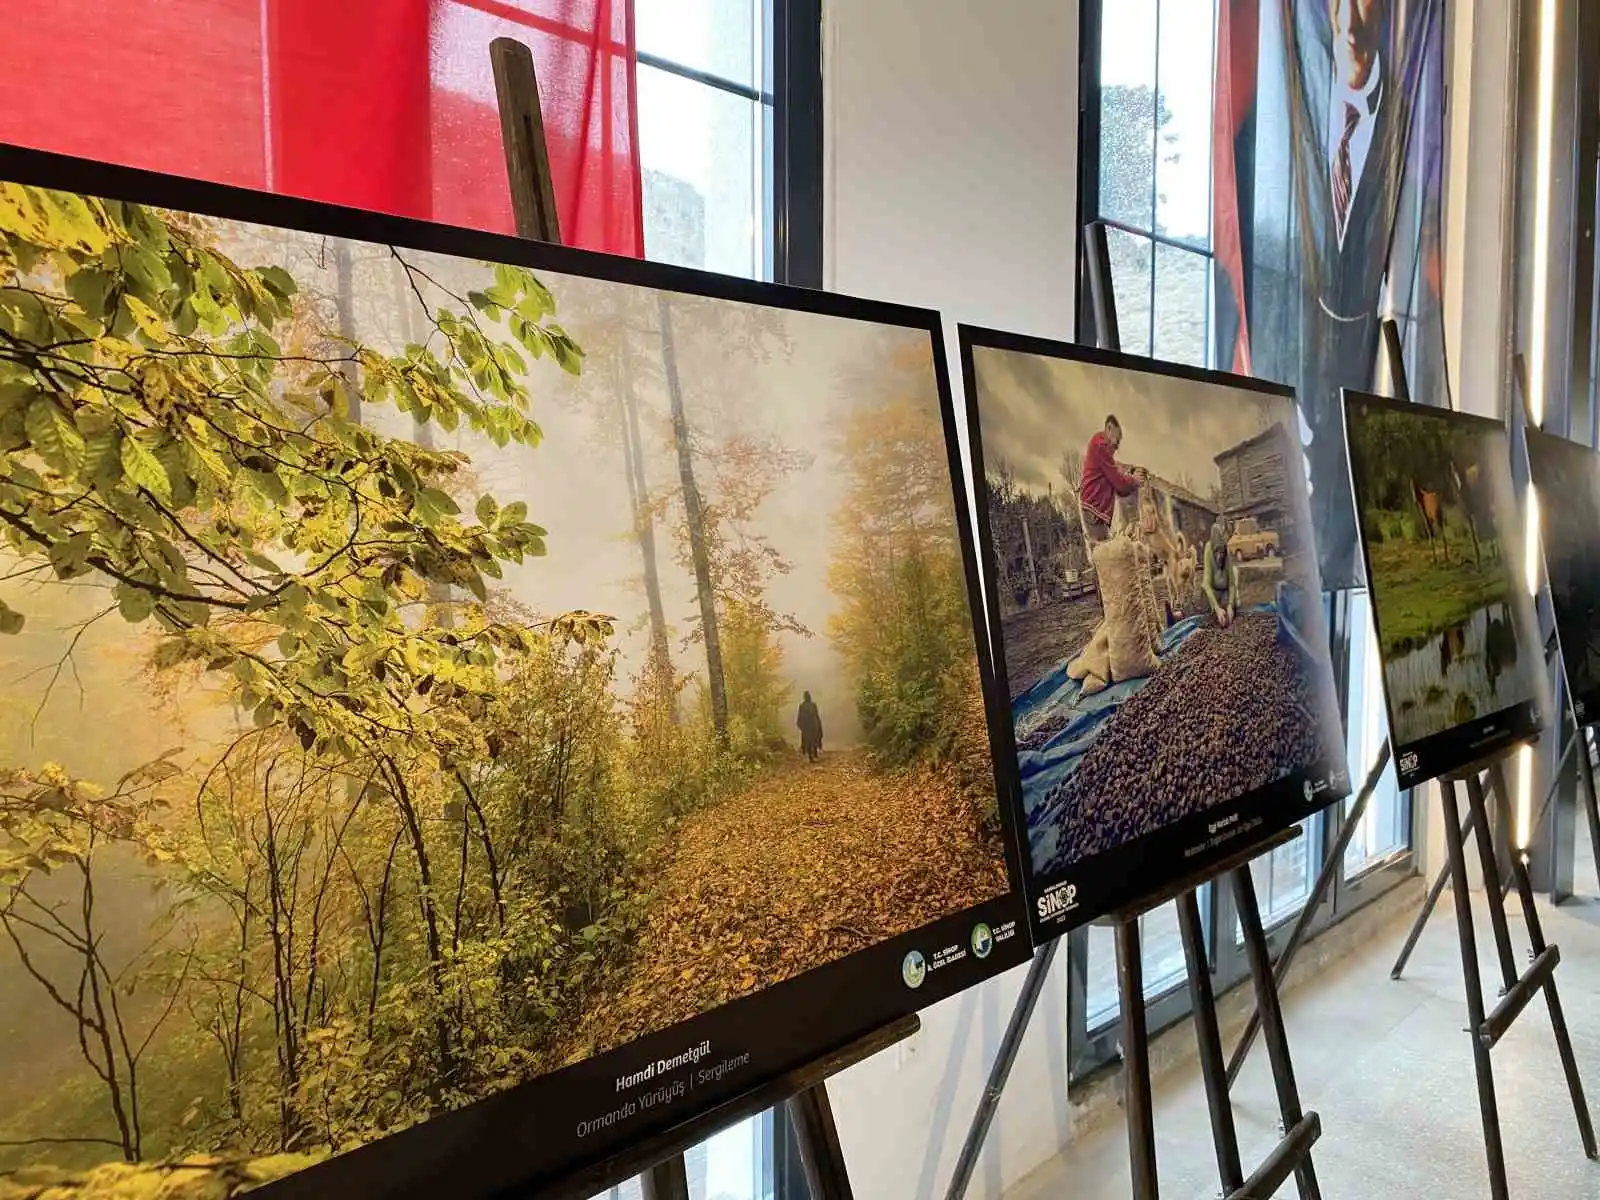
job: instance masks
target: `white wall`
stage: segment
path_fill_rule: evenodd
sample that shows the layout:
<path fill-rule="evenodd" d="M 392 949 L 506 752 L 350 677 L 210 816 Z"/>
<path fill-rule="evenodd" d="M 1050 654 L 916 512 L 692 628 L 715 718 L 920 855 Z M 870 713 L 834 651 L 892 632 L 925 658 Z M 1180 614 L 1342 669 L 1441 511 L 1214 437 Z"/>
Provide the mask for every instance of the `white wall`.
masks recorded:
<path fill-rule="evenodd" d="M 1456 0 L 1451 5 L 1450 79 L 1445 213 L 1444 314 L 1446 355 L 1455 406 L 1465 411 L 1498 417 L 1508 368 L 1512 304 L 1512 175 L 1515 169 L 1516 3 L 1512 0 Z M 1430 878 L 1447 863 L 1438 786 L 1427 786 L 1423 867 Z M 1469 855 L 1469 874 L 1478 882 L 1475 855 Z"/>
<path fill-rule="evenodd" d="M 1446 182 L 1444 295 L 1447 356 L 1456 405 L 1466 411 L 1498 416 L 1506 369 L 1510 308 L 1511 177 L 1515 167 L 1514 120 L 1516 21 L 1514 0 L 1456 0 L 1452 7 L 1453 37 L 1450 68 L 1448 177 Z"/>
<path fill-rule="evenodd" d="M 826 285 L 831 290 L 940 309 L 945 316 L 956 395 L 961 395 L 953 336 L 957 320 L 1068 339 L 1073 333 L 1077 94 L 1077 3 L 1070 0 L 837 0 L 824 6 Z M 942 1195 L 1012 1008 L 1025 967 L 924 1012 L 922 1033 L 837 1077 L 829 1089 L 856 1194 L 880 1200 L 921 1200 Z M 968 1196 L 993 1198 L 1059 1149 L 1068 1133 L 1065 961 L 1060 954 L 1005 1096 Z"/>

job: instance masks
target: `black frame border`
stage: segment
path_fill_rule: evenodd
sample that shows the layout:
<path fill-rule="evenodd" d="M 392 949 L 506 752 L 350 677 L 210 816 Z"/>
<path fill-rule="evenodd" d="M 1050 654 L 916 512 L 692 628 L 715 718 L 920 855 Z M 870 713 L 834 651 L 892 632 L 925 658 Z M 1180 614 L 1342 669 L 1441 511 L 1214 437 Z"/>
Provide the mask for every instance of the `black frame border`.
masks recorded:
<path fill-rule="evenodd" d="M 1541 501 L 1540 540 L 1541 556 L 1544 564 L 1546 586 L 1550 595 L 1567 694 L 1571 698 L 1573 713 L 1580 730 L 1600 723 L 1600 683 L 1589 693 L 1579 693 L 1572 685 L 1573 673 L 1568 664 L 1566 639 L 1560 636 L 1562 613 L 1554 588 L 1549 585 L 1551 554 L 1546 534 L 1548 518 L 1546 506 Z M 1600 452 L 1584 442 L 1530 426 L 1524 429 L 1529 455 L 1529 473 L 1531 483 L 1548 497 L 1552 494 L 1549 489 L 1540 487 L 1534 461 L 1533 443 L 1540 441 L 1559 446 L 1557 453 L 1589 458 L 1593 474 L 1600 480 Z M 1600 526 L 1596 527 L 1596 539 L 1600 542 Z"/>
<path fill-rule="evenodd" d="M 951 498 L 983 695 L 1009 889 L 1000 895 L 577 1063 L 537 1077 L 349 1151 L 257 1190 L 272 1200 L 316 1200 L 334 1194 L 398 1197 L 533 1195 L 616 1154 L 618 1147 L 670 1128 L 804 1067 L 879 1027 L 958 993 L 1025 961 L 1030 953 L 1020 841 L 1007 798 L 1015 788 L 1015 762 L 994 721 L 1003 701 L 982 608 L 977 542 L 963 488 L 963 461 L 941 318 L 937 311 L 606 254 L 204 181 L 0 143 L 0 182 L 180 211 L 225 220 L 516 266 L 640 288 L 897 327 L 928 334 L 951 481 Z M 607 1090 L 613 1073 L 627 1073 L 705 1040 L 720 1054 L 748 1053 L 750 1078 L 702 1085 L 700 1098 L 684 1109 L 661 1102 L 658 1115 L 611 1126 L 578 1145 L 567 1124 L 541 1127 L 539 1121 L 580 1115 Z M 937 949 L 962 950 L 944 970 L 930 962 L 926 985 L 895 987 L 900 964 L 915 949 L 931 961 Z M 963 945 L 979 922 L 996 934 L 991 952 L 980 959 Z M 859 1016 L 834 1016 L 846 996 Z M 532 1149 L 548 1139 L 560 1153 Z"/>
<path fill-rule="evenodd" d="M 1007 678 L 998 593 L 993 585 L 983 593 L 1000 710 L 991 720 L 991 738 L 1002 735 L 1021 867 L 1035 943 L 1043 943 L 1133 903 L 1157 889 L 1147 884 L 1152 872 L 1177 878 L 1238 852 L 1240 837 L 1263 838 L 1344 800 L 1351 792 L 1343 724 L 1339 723 L 1338 753 L 1332 761 L 1308 765 L 1246 794 L 1228 799 L 1057 871 L 1037 873 L 1032 865 Z M 983 461 L 982 434 L 973 351 L 980 348 L 1027 354 L 1215 386 L 1277 398 L 1298 414 L 1293 388 L 1275 382 L 1052 339 L 962 324 L 957 329 L 965 397 L 969 452 L 979 543 L 986 564 L 994 563 Z M 1063 887 L 1072 888 L 1073 905 L 1045 917 L 1044 897 Z M 1337 674 L 1330 653 L 1328 682 L 1338 715 Z M 1076 901 L 1077 890 L 1092 886 L 1094 898 Z"/>
<path fill-rule="evenodd" d="M 1468 427 L 1506 439 L 1506 475 L 1511 476 L 1510 434 L 1505 420 L 1386 396 L 1345 386 L 1340 393 L 1350 492 L 1369 597 L 1369 610 L 1379 648 L 1380 674 L 1398 783 L 1402 790 L 1412 789 L 1434 778 L 1458 776 L 1472 772 L 1520 744 L 1535 741 L 1547 728 L 1542 709 L 1543 687 L 1536 677 L 1546 669 L 1542 646 L 1528 645 L 1521 650 L 1537 660 L 1534 697 L 1463 724 L 1450 726 L 1404 744 L 1395 737 L 1395 714 L 1382 649 L 1382 619 L 1373 581 L 1370 545 L 1366 534 L 1350 445 L 1351 400 L 1370 407 Z M 1537 633 L 1538 617 L 1530 596 L 1527 600 L 1532 629 Z M 1512 591 L 1526 587 L 1513 568 Z M 1517 533 L 1516 549 L 1525 553 L 1521 532 Z M 1513 520 L 1521 519 L 1524 511 L 1519 507 Z"/>

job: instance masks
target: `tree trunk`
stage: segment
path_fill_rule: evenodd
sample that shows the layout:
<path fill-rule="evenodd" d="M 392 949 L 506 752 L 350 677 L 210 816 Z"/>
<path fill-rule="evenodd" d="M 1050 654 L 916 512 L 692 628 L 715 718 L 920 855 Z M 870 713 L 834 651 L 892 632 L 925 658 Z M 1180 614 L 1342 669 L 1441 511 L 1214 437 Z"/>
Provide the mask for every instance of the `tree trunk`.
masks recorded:
<path fill-rule="evenodd" d="M 670 678 L 671 658 L 659 574 L 654 523 L 650 508 L 648 485 L 644 469 L 643 446 L 633 377 L 626 349 L 621 357 L 619 399 L 621 434 L 632 509 L 634 534 L 640 550 L 651 632 L 651 651 L 655 666 Z"/>
<path fill-rule="evenodd" d="M 719 746 L 726 747 L 728 714 L 724 672 L 718 630 L 714 590 L 703 522 L 704 516 L 693 470 L 693 458 L 678 371 L 668 295 L 662 291 L 658 295 L 664 368 L 671 407 L 673 434 L 677 455 L 705 646 L 714 733 Z"/>
<path fill-rule="evenodd" d="M 107 1086 L 125 1161 L 138 1162 L 141 1152 L 136 1101 L 130 1096 L 128 1105 L 124 1104 L 124 1085 L 118 1078 L 116 1050 L 111 1039 L 111 1023 L 101 986 L 102 967 L 98 957 L 99 934 L 94 927 L 94 889 L 88 855 L 83 855 L 76 860 L 83 882 L 81 902 L 82 942 L 84 956 L 83 975 L 79 985 L 80 997 L 83 993 L 83 980 L 87 980 L 89 997 L 95 1016 L 87 1022 L 80 1017 L 79 1041 L 88 1059 L 86 1035 L 91 1029 L 98 1036 L 104 1061 L 103 1080 Z"/>
<path fill-rule="evenodd" d="M 437 912 L 437 904 L 430 859 L 419 816 L 398 764 L 386 757 L 387 774 L 411 844 L 418 879 L 419 903 L 424 925 L 425 947 L 428 958 L 430 980 L 439 1008 L 435 1018 L 435 1042 L 440 1061 L 440 1084 L 447 1082 L 455 1069 L 451 1030 L 444 1007 L 446 989 L 442 943 Z"/>

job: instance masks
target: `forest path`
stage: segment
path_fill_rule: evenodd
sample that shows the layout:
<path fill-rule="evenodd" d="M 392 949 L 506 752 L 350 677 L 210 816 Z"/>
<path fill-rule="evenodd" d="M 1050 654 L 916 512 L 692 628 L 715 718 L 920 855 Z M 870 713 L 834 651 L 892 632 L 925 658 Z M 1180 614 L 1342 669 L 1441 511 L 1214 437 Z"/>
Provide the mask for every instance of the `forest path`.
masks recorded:
<path fill-rule="evenodd" d="M 993 897 L 1007 887 L 1000 843 L 979 840 L 970 808 L 944 772 L 929 770 L 884 772 L 862 751 L 826 753 L 815 765 L 796 759 L 691 817 L 680 827 L 646 926 L 635 939 L 636 954 L 611 993 L 591 997 L 579 1039 L 595 1051 L 607 1049 Z"/>

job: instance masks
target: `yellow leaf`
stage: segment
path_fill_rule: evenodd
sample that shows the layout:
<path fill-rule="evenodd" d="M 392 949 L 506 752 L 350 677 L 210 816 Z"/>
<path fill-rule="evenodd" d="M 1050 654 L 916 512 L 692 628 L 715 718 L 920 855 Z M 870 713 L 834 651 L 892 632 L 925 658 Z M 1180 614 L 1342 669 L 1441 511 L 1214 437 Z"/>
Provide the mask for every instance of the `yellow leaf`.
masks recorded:
<path fill-rule="evenodd" d="M 166 328 L 161 318 L 148 304 L 131 294 L 124 294 L 122 299 L 140 331 L 148 341 L 154 344 L 163 344 L 168 340 Z"/>

